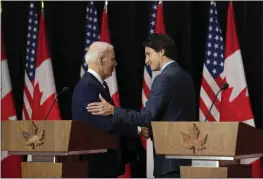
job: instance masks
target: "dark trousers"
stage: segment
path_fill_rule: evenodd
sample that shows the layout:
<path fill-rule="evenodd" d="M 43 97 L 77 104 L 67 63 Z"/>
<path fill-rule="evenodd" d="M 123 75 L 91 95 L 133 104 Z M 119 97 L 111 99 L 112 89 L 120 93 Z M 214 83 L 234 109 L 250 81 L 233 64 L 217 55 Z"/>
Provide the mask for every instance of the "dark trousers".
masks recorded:
<path fill-rule="evenodd" d="M 180 172 L 169 172 L 171 173 L 167 173 L 163 175 L 153 176 L 156 178 L 180 178 Z"/>

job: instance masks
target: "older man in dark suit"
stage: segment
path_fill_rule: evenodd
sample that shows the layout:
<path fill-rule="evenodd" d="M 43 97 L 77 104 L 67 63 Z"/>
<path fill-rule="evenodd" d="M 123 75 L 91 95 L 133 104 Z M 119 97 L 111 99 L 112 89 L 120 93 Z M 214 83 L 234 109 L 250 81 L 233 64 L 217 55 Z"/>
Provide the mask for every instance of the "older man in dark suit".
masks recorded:
<path fill-rule="evenodd" d="M 150 66 L 152 71 L 161 71 L 161 73 L 154 79 L 149 96 L 149 99 L 146 104 L 144 109 L 139 112 L 128 110 L 110 105 L 100 96 L 101 102 L 90 103 L 87 108 L 89 112 L 95 115 L 113 115 L 112 122 L 117 123 L 121 123 L 141 125 L 146 125 L 150 127 L 152 121 L 196 121 L 196 101 L 194 85 L 190 76 L 180 67 L 176 61 L 177 57 L 177 52 L 175 42 L 167 36 L 162 34 L 152 34 L 144 44 L 145 48 L 146 64 Z M 180 171 L 179 166 L 186 165 L 190 165 L 191 160 L 185 160 L 167 159 L 162 155 L 156 155 L 155 150 L 154 151 L 154 176 L 158 178 L 176 178 L 180 177 Z"/>
<path fill-rule="evenodd" d="M 128 161 L 123 160 L 125 155 L 123 151 L 123 142 L 120 141 L 122 136 L 130 137 L 134 138 L 143 132 L 147 132 L 147 128 L 142 128 L 136 125 L 122 124 L 116 124 L 111 120 L 113 116 L 95 116 L 87 112 L 86 109 L 87 104 L 99 100 L 99 93 L 109 104 L 113 105 L 113 101 L 110 95 L 109 90 L 107 84 L 104 80 L 111 75 L 116 65 L 115 56 L 113 46 L 107 43 L 103 42 L 94 42 L 89 48 L 85 58 L 88 65 L 88 70 L 81 79 L 76 86 L 74 90 L 72 101 L 72 112 L 73 120 L 80 120 L 86 122 L 90 125 L 92 125 L 99 129 L 119 136 L 119 147 L 115 150 L 108 150 L 108 153 L 88 155 L 83 158 L 89 161 L 89 177 L 94 178 L 104 177 L 111 178 L 115 178 L 124 173 L 125 165 Z M 96 140 L 96 136 L 94 136 L 94 140 Z"/>

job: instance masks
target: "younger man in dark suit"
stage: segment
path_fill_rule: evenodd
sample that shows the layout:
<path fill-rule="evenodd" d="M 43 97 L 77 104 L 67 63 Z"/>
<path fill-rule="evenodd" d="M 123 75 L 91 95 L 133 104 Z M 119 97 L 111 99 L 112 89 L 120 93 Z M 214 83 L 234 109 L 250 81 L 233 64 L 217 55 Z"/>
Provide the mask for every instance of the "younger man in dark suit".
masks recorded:
<path fill-rule="evenodd" d="M 142 125 L 146 125 L 151 127 L 151 121 L 195 121 L 196 119 L 196 101 L 194 85 L 190 75 L 185 72 L 178 64 L 176 61 L 177 57 L 177 52 L 175 42 L 167 36 L 162 34 L 152 34 L 144 44 L 145 48 L 145 54 L 146 56 L 145 63 L 150 66 L 152 71 L 162 71 L 153 81 L 148 101 L 146 103 L 145 108 L 138 112 L 112 106 L 101 97 L 100 98 L 102 102 L 97 102 L 89 104 L 87 108 L 90 113 L 94 115 L 113 115 L 113 118 L 108 119 L 115 123 L 120 123 Z M 191 160 L 185 160 L 167 159 L 162 155 L 156 155 L 155 150 L 154 151 L 154 176 L 157 178 L 176 178 L 180 177 L 180 170 L 179 166 L 186 165 L 190 165 Z"/>

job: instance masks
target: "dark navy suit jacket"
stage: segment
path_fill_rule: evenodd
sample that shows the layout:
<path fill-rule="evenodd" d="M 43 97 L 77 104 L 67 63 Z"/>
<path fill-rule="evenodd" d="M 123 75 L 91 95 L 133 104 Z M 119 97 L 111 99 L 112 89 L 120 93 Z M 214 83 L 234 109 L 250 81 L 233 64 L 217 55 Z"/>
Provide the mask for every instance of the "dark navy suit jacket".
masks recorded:
<path fill-rule="evenodd" d="M 79 120 L 87 123 L 96 127 L 97 128 L 107 132 L 113 134 L 120 136 L 121 135 L 129 137 L 137 137 L 137 125 L 119 124 L 115 124 L 112 120 L 113 116 L 98 116 L 92 115 L 88 112 L 86 108 L 88 104 L 92 102 L 96 102 L 100 101 L 99 94 L 101 94 L 105 100 L 112 104 L 113 102 L 108 90 L 90 73 L 86 72 L 82 78 L 75 87 L 72 99 L 72 114 L 73 120 Z M 105 154 L 98 154 L 87 156 L 86 157 L 89 161 L 90 166 L 89 167 L 89 177 L 111 177 L 121 175 L 124 171 L 125 163 L 122 159 L 123 154 L 122 153 L 121 140 L 119 136 L 119 146 L 117 150 L 110 150 Z M 96 140 L 96 136 L 94 136 L 94 140 Z"/>
<path fill-rule="evenodd" d="M 145 108 L 138 112 L 124 109 L 116 107 L 114 110 L 114 122 L 119 123 L 135 124 L 141 126 L 145 125 L 151 127 L 151 121 L 196 121 L 196 99 L 194 85 L 192 80 L 190 76 L 183 70 L 179 66 L 177 62 L 173 62 L 165 67 L 163 70 L 153 81 L 148 101 L 146 103 Z M 163 175 L 170 172 L 179 172 L 179 165 L 190 165 L 191 160 L 186 160 L 166 159 L 165 156 L 160 155 L 156 155 L 155 150 L 154 151 L 154 176 Z"/>

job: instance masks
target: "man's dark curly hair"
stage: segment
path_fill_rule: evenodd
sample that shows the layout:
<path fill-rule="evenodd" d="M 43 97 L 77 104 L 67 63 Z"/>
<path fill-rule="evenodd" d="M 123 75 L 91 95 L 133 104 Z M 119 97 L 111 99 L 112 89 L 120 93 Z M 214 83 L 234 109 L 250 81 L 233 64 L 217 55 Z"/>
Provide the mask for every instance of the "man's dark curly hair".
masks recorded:
<path fill-rule="evenodd" d="M 177 48 L 175 42 L 169 37 L 168 36 L 161 33 L 157 34 L 156 32 L 155 34 L 151 34 L 145 42 L 143 42 L 143 46 L 145 47 L 149 47 L 156 51 L 156 52 L 160 52 L 163 48 L 164 52 L 164 55 L 169 58 L 173 60 L 177 59 L 178 55 Z"/>

